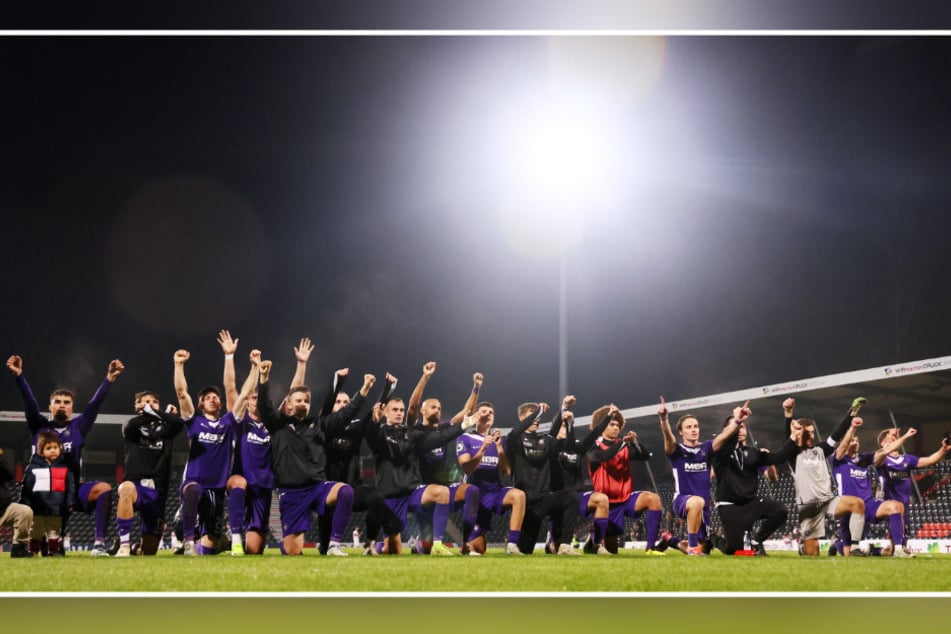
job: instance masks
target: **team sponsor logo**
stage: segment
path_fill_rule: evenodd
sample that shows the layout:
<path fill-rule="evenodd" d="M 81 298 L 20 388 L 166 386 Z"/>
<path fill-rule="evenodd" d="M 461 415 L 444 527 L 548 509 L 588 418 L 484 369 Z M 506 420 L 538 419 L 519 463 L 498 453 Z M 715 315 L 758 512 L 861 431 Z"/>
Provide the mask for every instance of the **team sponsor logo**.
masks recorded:
<path fill-rule="evenodd" d="M 62 444 L 62 452 L 65 453 L 72 453 L 73 449 L 73 443 L 70 441 L 64 441 Z"/>
<path fill-rule="evenodd" d="M 941 361 L 933 361 L 929 362 L 924 362 L 911 365 L 894 367 L 888 366 L 883 369 L 886 376 L 898 376 L 909 373 L 915 373 L 939 369 L 943 366 Z"/>
<path fill-rule="evenodd" d="M 499 461 L 499 457 L 494 455 L 484 455 L 481 460 L 480 464 L 482 465 L 497 466 Z"/>
<path fill-rule="evenodd" d="M 246 438 L 246 442 L 250 444 L 262 446 L 270 444 L 270 436 L 265 437 L 261 437 L 257 435 L 252 432 L 248 432 Z"/>
<path fill-rule="evenodd" d="M 225 441 L 226 435 L 211 432 L 201 431 L 198 436 L 198 441 L 207 444 L 221 444 Z"/>
<path fill-rule="evenodd" d="M 706 461 L 702 462 L 697 462 L 685 463 L 684 468 L 684 472 L 702 472 L 708 469 Z"/>
<path fill-rule="evenodd" d="M 850 477 L 862 480 L 866 479 L 868 474 L 866 469 L 850 468 L 849 473 Z"/>

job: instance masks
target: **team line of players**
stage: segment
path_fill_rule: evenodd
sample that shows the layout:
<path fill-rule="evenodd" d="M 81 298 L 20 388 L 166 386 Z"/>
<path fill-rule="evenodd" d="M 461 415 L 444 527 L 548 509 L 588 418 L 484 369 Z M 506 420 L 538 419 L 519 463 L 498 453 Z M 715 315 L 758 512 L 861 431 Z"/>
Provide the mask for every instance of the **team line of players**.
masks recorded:
<path fill-rule="evenodd" d="M 161 542 L 170 483 L 172 440 L 186 432 L 190 448 L 180 492 L 184 555 L 263 553 L 273 491 L 277 491 L 285 555 L 300 555 L 314 514 L 318 516 L 321 555 L 346 556 L 341 540 L 354 512 L 365 512 L 364 555 L 401 554 L 407 513 L 414 513 L 421 533 L 412 547 L 431 555 L 485 554 L 487 531 L 494 515 L 509 516 L 505 553 L 515 556 L 533 553 L 538 535 L 547 521 L 550 553 L 580 555 L 570 544 L 580 517 L 593 519 L 586 552 L 615 555 L 628 518 L 645 517 L 647 555 L 665 555 L 670 547 L 698 557 L 712 552 L 767 554 L 762 543 L 787 521 L 785 505 L 757 495 L 759 474 L 770 465 L 789 464 L 795 483 L 803 555 L 817 555 L 828 514 L 838 519 L 843 555 L 857 555 L 865 524 L 887 520 L 895 556 L 910 556 L 904 545 L 904 510 L 910 498 L 910 470 L 936 464 L 951 448 L 946 441 L 932 455 L 919 458 L 899 451 L 915 430 L 884 429 L 875 453 L 860 453 L 857 433 L 863 399 L 856 399 L 827 441 L 819 442 L 813 420 L 793 418 L 794 399 L 784 401 L 786 443 L 774 453 L 747 444 L 748 403 L 735 408 L 715 437 L 701 441 L 699 420 L 690 413 L 679 418 L 674 434 L 663 397 L 657 412 L 674 478 L 673 513 L 686 520 L 686 539 L 660 531 L 662 507 L 657 493 L 633 489 L 631 462 L 651 457 L 632 430 L 622 434 L 626 422 L 616 405 L 606 405 L 594 411 L 588 432 L 579 440 L 573 432 L 575 396 L 565 396 L 547 432 L 538 429 L 549 408 L 546 403 L 525 403 L 518 408 L 518 421 L 505 437 L 495 428 L 494 406 L 479 398 L 484 377 L 478 372 L 463 408 L 446 422 L 439 399 L 423 397 L 437 364 L 428 361 L 407 404 L 392 393 L 398 380 L 387 373 L 381 395 L 372 405 L 368 397 L 377 380 L 369 373 L 352 399 L 343 389 L 349 370 L 337 370 L 319 411 L 311 412 L 311 393 L 304 383 L 313 344 L 305 337 L 295 349 L 296 369 L 289 391 L 277 407 L 272 404 L 270 375 L 272 364 L 255 349 L 249 354 L 250 371 L 239 391 L 233 362 L 238 342 L 224 329 L 217 338 L 224 354 L 224 404 L 218 387 L 204 387 L 192 401 L 185 376 L 188 351 L 174 353 L 174 384 L 179 405 L 162 410 L 155 391 L 135 394 L 136 416 L 124 424 L 125 464 L 117 502 L 118 557 L 130 556 L 134 513 L 140 513 L 142 542 L 134 551 L 153 555 Z M 113 359 L 104 381 L 82 413 L 73 417 L 73 394 L 59 389 L 50 397 L 50 420 L 43 416 L 23 374 L 23 359 L 14 355 L 6 362 L 18 385 L 36 450 L 24 477 L 23 501 L 59 499 L 61 517 L 75 510 L 95 514 L 94 555 L 104 555 L 112 492 L 108 482 L 80 482 L 81 451 L 109 388 L 125 367 Z M 15 557 L 60 550 L 60 525 L 46 503 L 31 532 L 20 525 L 15 535 Z M 361 480 L 360 449 L 364 439 L 375 457 L 375 481 Z M 461 549 L 447 547 L 450 514 L 461 512 Z M 722 533 L 710 535 L 711 475 Z M 226 510 L 231 533 L 230 548 L 217 537 L 217 521 Z M 875 499 L 869 472 L 876 467 L 884 478 L 884 500 Z M 43 454 L 52 433 L 63 449 L 54 461 Z M 832 484 L 830 457 L 838 494 Z"/>

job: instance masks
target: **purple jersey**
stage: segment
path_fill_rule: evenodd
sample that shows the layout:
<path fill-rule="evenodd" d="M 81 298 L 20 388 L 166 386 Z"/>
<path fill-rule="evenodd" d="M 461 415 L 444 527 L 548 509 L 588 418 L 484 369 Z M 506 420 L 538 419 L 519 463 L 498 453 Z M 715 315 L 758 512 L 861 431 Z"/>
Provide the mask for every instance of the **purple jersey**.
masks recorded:
<path fill-rule="evenodd" d="M 870 474 L 874 458 L 874 453 L 860 453 L 854 457 L 846 456 L 840 459 L 833 455 L 831 457 L 833 474 L 840 495 L 848 495 L 857 497 L 866 502 L 874 498 L 874 493 L 871 486 Z"/>
<path fill-rule="evenodd" d="M 487 448 L 476 470 L 465 478 L 466 482 L 476 485 L 480 491 L 491 492 L 502 490 L 502 485 L 499 470 L 499 459 L 498 452 L 494 443 L 490 443 Z M 456 444 L 456 456 L 467 454 L 474 457 L 483 445 L 484 435 L 473 432 L 460 435 Z"/>
<path fill-rule="evenodd" d="M 232 412 L 215 421 L 208 420 L 202 413 L 197 413 L 186 422 L 189 441 L 189 456 L 185 467 L 184 482 L 196 482 L 206 488 L 224 488 L 231 471 L 235 436 L 237 425 Z"/>
<path fill-rule="evenodd" d="M 673 452 L 668 455 L 673 473 L 675 485 L 675 495 L 689 495 L 701 497 L 708 502 L 710 501 L 710 458 L 713 452 L 713 440 L 707 440 L 697 446 L 691 447 L 679 442 Z"/>
<path fill-rule="evenodd" d="M 271 463 L 270 434 L 262 423 L 254 420 L 246 413 L 237 428 L 233 472 L 244 476 L 249 485 L 265 488 L 274 488 L 274 478 Z"/>
<path fill-rule="evenodd" d="M 917 468 L 919 460 L 917 456 L 906 454 L 896 456 L 890 455 L 886 457 L 881 469 L 883 481 L 884 500 L 896 500 L 907 506 L 910 500 L 911 484 L 911 470 Z"/>
<path fill-rule="evenodd" d="M 38 404 L 22 372 L 15 380 L 24 403 L 25 416 L 35 449 L 37 436 L 43 431 L 53 430 L 61 437 L 64 462 L 76 479 L 77 485 L 81 482 L 81 460 L 83 447 L 97 417 L 101 406 L 112 385 L 112 381 L 104 380 L 84 409 L 82 413 L 63 423 L 51 422 L 40 412 Z"/>

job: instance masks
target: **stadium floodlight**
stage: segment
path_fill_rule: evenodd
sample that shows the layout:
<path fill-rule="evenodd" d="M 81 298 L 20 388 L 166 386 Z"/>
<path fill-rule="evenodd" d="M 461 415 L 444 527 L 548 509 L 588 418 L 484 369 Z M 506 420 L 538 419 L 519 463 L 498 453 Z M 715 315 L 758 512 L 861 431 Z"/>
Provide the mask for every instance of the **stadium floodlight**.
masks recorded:
<path fill-rule="evenodd" d="M 628 146 L 635 103 L 651 89 L 661 74 L 666 44 L 662 38 L 552 37 L 548 47 L 549 73 L 545 78 L 526 78 L 519 90 L 511 90 L 499 109 L 493 154 L 501 167 L 505 186 L 499 211 L 500 228 L 514 250 L 540 258 L 559 257 L 559 392 L 567 394 L 567 250 L 582 240 L 588 226 L 597 225 L 600 218 L 621 208 L 626 181 L 637 167 Z"/>

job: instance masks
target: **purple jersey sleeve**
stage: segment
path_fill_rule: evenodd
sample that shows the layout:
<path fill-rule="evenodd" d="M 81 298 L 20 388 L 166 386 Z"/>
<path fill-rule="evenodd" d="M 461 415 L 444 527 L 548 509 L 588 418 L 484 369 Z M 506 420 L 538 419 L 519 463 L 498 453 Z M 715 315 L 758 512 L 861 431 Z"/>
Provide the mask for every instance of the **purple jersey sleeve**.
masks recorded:
<path fill-rule="evenodd" d="M 84 437 L 88 435 L 98 416 L 101 406 L 109 391 L 113 383 L 105 378 L 102 383 L 87 404 L 82 413 L 73 420 L 78 430 Z"/>
<path fill-rule="evenodd" d="M 41 429 L 49 426 L 49 422 L 40 412 L 38 403 L 24 375 L 22 373 L 14 378 L 23 401 L 25 417 L 35 445 L 35 439 L 36 435 Z"/>

